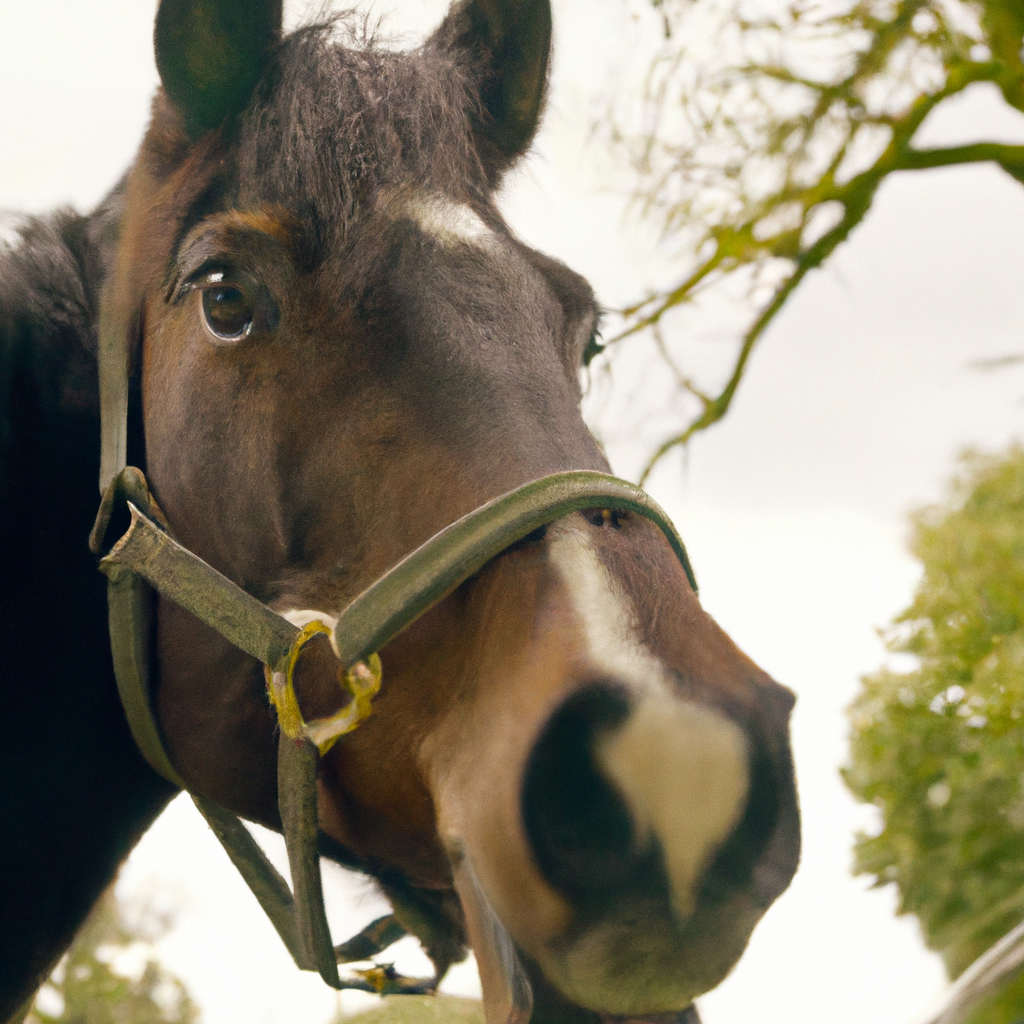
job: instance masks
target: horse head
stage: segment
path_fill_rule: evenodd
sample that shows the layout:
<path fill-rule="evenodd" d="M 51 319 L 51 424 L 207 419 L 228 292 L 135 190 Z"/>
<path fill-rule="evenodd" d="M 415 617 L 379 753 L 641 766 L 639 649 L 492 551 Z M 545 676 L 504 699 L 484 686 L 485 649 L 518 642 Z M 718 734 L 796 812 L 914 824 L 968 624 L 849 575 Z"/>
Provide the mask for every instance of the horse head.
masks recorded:
<path fill-rule="evenodd" d="M 333 618 L 381 573 L 448 524 L 496 496 L 547 473 L 608 468 L 579 411 L 581 357 L 599 318 L 592 290 L 576 273 L 516 239 L 494 201 L 502 176 L 528 150 L 544 103 L 551 35 L 549 0 L 460 0 L 421 48 L 400 54 L 371 44 L 338 45 L 332 25 L 307 28 L 282 39 L 280 0 L 162 0 L 155 45 L 161 80 L 150 127 L 127 180 L 116 260 L 104 292 L 104 323 L 128 337 L 141 399 L 140 446 L 154 493 L 178 539 L 293 623 Z M 371 718 L 324 757 L 317 786 L 324 849 L 432 917 L 436 959 L 451 960 L 466 939 L 478 954 L 489 1021 L 510 1018 L 507 958 L 521 962 L 535 994 L 534 1020 L 591 1020 L 679 1012 L 724 977 L 744 948 L 754 924 L 791 879 L 798 855 L 798 820 L 787 729 L 792 697 L 741 653 L 705 613 L 668 541 L 646 518 L 600 507 L 557 520 L 501 554 L 381 650 L 384 683 Z M 158 715 L 175 767 L 191 788 L 252 819 L 277 828 L 274 719 L 260 666 L 168 601 L 157 607 Z M 311 697 L 335 668 L 309 661 Z"/>

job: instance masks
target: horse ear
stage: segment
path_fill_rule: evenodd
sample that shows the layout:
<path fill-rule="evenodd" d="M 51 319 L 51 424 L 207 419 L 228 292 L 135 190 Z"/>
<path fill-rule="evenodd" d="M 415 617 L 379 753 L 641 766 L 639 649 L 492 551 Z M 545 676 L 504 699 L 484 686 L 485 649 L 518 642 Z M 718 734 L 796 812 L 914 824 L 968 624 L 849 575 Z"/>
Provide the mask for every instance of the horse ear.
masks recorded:
<path fill-rule="evenodd" d="M 497 150 L 497 170 L 503 170 L 527 149 L 539 123 L 547 82 L 551 45 L 552 24 L 550 0 L 459 0 L 433 37 L 434 44 L 449 49 L 462 49 L 478 69 L 481 109 L 476 126 L 477 132 Z"/>
<path fill-rule="evenodd" d="M 156 19 L 154 39 L 157 68 L 167 96 L 184 120 L 189 134 L 194 138 L 217 127 L 228 117 L 238 113 L 245 107 L 266 66 L 270 51 L 282 36 L 282 0 L 161 0 Z"/>

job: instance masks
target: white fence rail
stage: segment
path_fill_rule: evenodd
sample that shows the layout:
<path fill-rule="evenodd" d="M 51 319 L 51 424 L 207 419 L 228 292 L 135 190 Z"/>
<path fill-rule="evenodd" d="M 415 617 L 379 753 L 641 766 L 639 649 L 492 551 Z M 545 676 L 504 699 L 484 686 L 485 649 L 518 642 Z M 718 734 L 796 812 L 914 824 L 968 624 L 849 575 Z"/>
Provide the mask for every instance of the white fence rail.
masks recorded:
<path fill-rule="evenodd" d="M 940 1007 L 920 1020 L 918 1024 L 962 1024 L 979 1003 L 993 994 L 1024 966 L 1024 923 L 1023 921 L 978 958 L 956 981 L 947 992 Z"/>

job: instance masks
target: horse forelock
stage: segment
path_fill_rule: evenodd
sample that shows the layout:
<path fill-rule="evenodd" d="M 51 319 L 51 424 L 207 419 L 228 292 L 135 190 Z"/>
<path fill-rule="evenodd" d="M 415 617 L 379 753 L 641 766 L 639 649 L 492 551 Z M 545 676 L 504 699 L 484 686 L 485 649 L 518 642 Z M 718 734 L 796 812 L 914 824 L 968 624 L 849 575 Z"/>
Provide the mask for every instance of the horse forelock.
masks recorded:
<path fill-rule="evenodd" d="M 349 13 L 299 29 L 281 41 L 245 113 L 195 144 L 187 139 L 184 123 L 162 92 L 158 94 L 141 161 L 159 183 L 177 179 L 176 200 L 165 213 L 177 220 L 176 243 L 207 215 L 232 208 L 250 210 L 273 208 L 286 211 L 301 228 L 312 261 L 350 245 L 368 212 L 378 205 L 394 216 L 396 195 L 407 206 L 436 218 L 439 208 L 454 211 L 456 223 L 471 221 L 470 207 L 487 206 L 493 183 L 479 154 L 472 122 L 481 104 L 473 68 L 463 52 L 450 50 L 430 40 L 416 50 L 400 51 L 386 48 Z"/>
<path fill-rule="evenodd" d="M 344 241 L 361 212 L 379 193 L 413 185 L 426 192 L 467 198 L 467 192 L 483 196 L 489 187 L 474 144 L 470 115 L 477 101 L 469 72 L 450 53 L 430 45 L 406 53 L 387 50 L 370 38 L 336 41 L 337 21 L 301 29 L 284 40 L 240 125 L 237 160 L 239 206 L 270 204 L 287 208 L 302 204 L 295 212 L 308 223 L 333 236 L 322 240 L 329 245 Z"/>

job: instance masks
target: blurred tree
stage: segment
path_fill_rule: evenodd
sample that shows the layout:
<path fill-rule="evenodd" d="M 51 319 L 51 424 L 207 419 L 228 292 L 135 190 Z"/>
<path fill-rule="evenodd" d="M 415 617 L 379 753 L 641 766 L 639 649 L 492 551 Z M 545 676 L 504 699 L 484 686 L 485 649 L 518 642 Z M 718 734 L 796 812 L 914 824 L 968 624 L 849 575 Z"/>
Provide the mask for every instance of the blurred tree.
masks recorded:
<path fill-rule="evenodd" d="M 941 954 L 951 977 L 957 977 L 971 962 L 1024 917 L 1024 449 L 1016 445 L 1000 457 L 969 454 L 945 504 L 922 510 L 914 518 L 912 549 L 924 569 L 914 600 L 889 628 L 888 647 L 899 656 L 910 656 L 917 667 L 905 672 L 887 668 L 863 680 L 861 693 L 850 708 L 851 752 L 844 779 L 856 797 L 877 807 L 881 831 L 856 837 L 855 871 L 873 876 L 877 885 L 895 884 L 899 894 L 899 912 L 917 915 L 927 944 Z M 1024 1017 L 1024 975 L 1018 977 L 970 1017 L 977 1024 L 1008 1024 Z"/>
<path fill-rule="evenodd" d="M 152 956 L 152 950 L 146 947 L 169 927 L 169 920 L 149 913 L 130 921 L 110 888 L 97 904 L 49 982 L 43 986 L 25 1024 L 193 1024 L 199 1019 L 199 1012 L 181 981 L 165 970 Z M 125 954 L 144 959 L 139 973 L 120 970 L 118 962 Z"/>
<path fill-rule="evenodd" d="M 658 219 L 683 271 L 676 283 L 623 310 L 623 328 L 605 345 L 591 344 L 589 357 L 639 332 L 651 331 L 693 408 L 692 418 L 652 453 L 644 477 L 662 456 L 726 415 L 757 341 L 809 271 L 821 265 L 867 214 L 881 183 L 892 173 L 990 160 L 1024 183 L 1024 146 L 983 142 L 946 148 L 918 148 L 913 141 L 923 121 L 939 104 L 975 83 L 993 83 L 1009 105 L 1024 113 L 1024 4 L 1019 0 L 629 0 L 660 12 L 665 38 L 650 67 L 638 134 L 612 128 L 615 143 L 625 147 L 639 175 L 638 195 L 646 213 Z M 664 330 L 666 315 L 684 305 L 712 300 L 716 294 L 743 305 L 747 319 L 737 326 L 738 343 L 723 385 L 702 386 L 684 371 L 678 340 Z M 637 111 L 616 111 L 611 124 L 636 123 Z"/>

